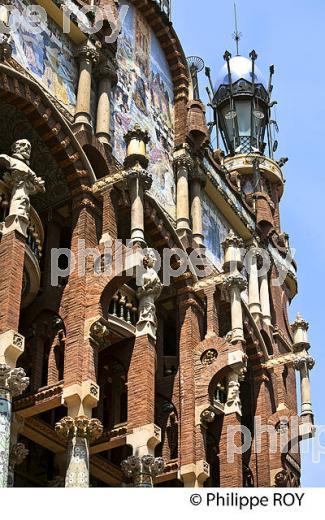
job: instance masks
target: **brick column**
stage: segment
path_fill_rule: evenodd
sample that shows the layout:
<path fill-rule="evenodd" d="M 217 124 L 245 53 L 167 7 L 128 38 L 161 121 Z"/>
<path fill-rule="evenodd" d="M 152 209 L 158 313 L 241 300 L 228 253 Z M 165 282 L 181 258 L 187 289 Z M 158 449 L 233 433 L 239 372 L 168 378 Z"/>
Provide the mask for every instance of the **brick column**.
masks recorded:
<path fill-rule="evenodd" d="M 0 270 L 1 274 L 0 283 L 0 334 L 9 330 L 13 330 L 18 331 L 23 277 L 25 250 L 25 237 L 19 232 L 14 230 L 9 233 L 2 236 L 0 247 Z"/>
<path fill-rule="evenodd" d="M 256 469 L 253 471 L 254 475 L 256 470 L 256 487 L 268 487 L 271 485 L 270 474 L 270 439 L 268 429 L 270 432 L 275 429 L 268 424 L 268 420 L 272 413 L 268 384 L 269 380 L 265 374 L 256 377 L 254 381 L 255 409 L 255 424 L 260 424 L 262 428 L 262 432 L 256 432 L 260 443 L 256 444 L 256 438 L 253 439 L 251 460 L 256 460 Z M 257 419 L 260 423 L 256 423 Z"/>
<path fill-rule="evenodd" d="M 101 191 L 101 195 L 103 203 L 102 220 L 102 232 L 101 243 L 106 243 L 104 242 L 110 239 L 114 240 L 118 238 L 117 222 L 116 217 L 115 207 L 115 203 L 113 198 L 114 188 L 113 186 L 108 186 Z"/>
<path fill-rule="evenodd" d="M 204 289 L 204 293 L 206 297 L 207 303 L 207 312 L 206 310 L 207 318 L 207 329 L 206 338 L 214 335 L 219 336 L 219 322 L 215 296 L 216 294 L 216 288 L 214 284 Z"/>
<path fill-rule="evenodd" d="M 128 426 L 130 430 L 141 427 L 141 426 L 154 423 L 155 389 L 156 356 L 155 347 L 155 340 L 147 334 L 142 336 L 137 336 L 135 339 L 131 360 L 128 373 Z"/>
<path fill-rule="evenodd" d="M 224 416 L 222 428 L 219 445 L 220 477 L 220 487 L 242 487 L 243 483 L 242 466 L 242 453 L 236 453 L 240 450 L 235 449 L 235 453 L 231 457 L 231 452 L 234 442 L 236 446 L 242 446 L 240 429 L 241 425 L 241 417 L 236 413 L 234 413 Z"/>
<path fill-rule="evenodd" d="M 202 449 L 197 449 L 197 447 L 202 447 L 202 431 L 200 425 L 196 426 L 195 391 L 194 352 L 196 346 L 201 340 L 200 326 L 201 310 L 190 287 L 185 287 L 179 290 L 179 356 L 180 378 L 180 435 L 179 440 L 180 444 L 179 477 L 183 482 L 186 487 L 202 487 L 205 479 L 209 477 L 208 465 L 202 457 Z"/>

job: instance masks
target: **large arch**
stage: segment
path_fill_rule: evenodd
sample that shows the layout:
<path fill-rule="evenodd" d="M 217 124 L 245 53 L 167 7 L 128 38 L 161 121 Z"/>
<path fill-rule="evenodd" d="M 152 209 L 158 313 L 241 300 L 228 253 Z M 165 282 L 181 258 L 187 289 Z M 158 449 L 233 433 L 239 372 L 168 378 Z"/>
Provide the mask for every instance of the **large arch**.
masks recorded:
<path fill-rule="evenodd" d="M 91 186 L 97 180 L 87 157 L 68 124 L 38 83 L 9 66 L 1 63 L 0 68 L 0 97 L 9 104 L 13 105 L 23 113 L 48 147 L 53 157 L 65 176 L 70 193 L 74 197 L 91 194 L 92 190 Z"/>

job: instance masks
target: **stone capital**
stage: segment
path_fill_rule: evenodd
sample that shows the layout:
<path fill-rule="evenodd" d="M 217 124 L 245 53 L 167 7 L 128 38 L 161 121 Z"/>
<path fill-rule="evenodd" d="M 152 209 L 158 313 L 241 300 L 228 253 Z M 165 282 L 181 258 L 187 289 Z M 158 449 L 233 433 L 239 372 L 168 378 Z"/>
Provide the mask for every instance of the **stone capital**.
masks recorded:
<path fill-rule="evenodd" d="M 112 86 L 117 84 L 118 80 L 117 69 L 117 63 L 115 59 L 113 60 L 106 59 L 106 60 L 101 61 L 96 68 L 94 72 L 95 76 L 99 81 L 103 79 L 107 79 L 111 81 Z"/>
<path fill-rule="evenodd" d="M 24 351 L 25 341 L 25 337 L 18 333 L 13 330 L 8 331 L 0 335 L 0 363 L 5 364 L 12 368 L 15 368 L 17 360 Z"/>
<path fill-rule="evenodd" d="M 156 458 L 152 455 L 143 455 L 142 457 L 136 456 L 131 456 L 127 459 L 122 462 L 121 467 L 123 472 L 127 478 L 132 479 L 136 487 L 153 487 L 153 480 L 158 476 L 162 474 L 165 466 L 163 458 L 160 457 Z"/>
<path fill-rule="evenodd" d="M 68 414 L 73 417 L 84 416 L 91 417 L 92 413 L 92 409 L 96 407 L 99 399 L 99 386 L 93 381 L 88 380 L 78 384 L 73 385 L 63 388 L 62 403 L 68 407 Z"/>
<path fill-rule="evenodd" d="M 132 181 L 136 179 L 143 184 L 142 185 L 142 186 L 144 190 L 148 190 L 151 188 L 153 180 L 152 174 L 147 171 L 147 169 L 143 168 L 139 162 L 137 162 L 133 167 L 127 168 L 126 173 L 126 178 L 129 188 Z"/>
<path fill-rule="evenodd" d="M 22 464 L 22 463 L 27 457 L 29 453 L 29 451 L 23 443 L 17 443 L 12 446 L 12 447 L 10 451 L 9 462 L 10 466 L 13 468 L 18 465 Z"/>
<path fill-rule="evenodd" d="M 71 439 L 75 437 L 86 439 L 90 442 L 97 440 L 102 435 L 103 429 L 102 423 L 97 419 L 90 419 L 85 416 L 81 416 L 73 418 L 67 416 L 57 422 L 55 426 L 55 430 L 58 436 L 64 439 Z"/>
<path fill-rule="evenodd" d="M 29 379 L 26 374 L 23 368 L 12 368 L 5 364 L 0 364 L 0 386 L 9 392 L 13 398 L 14 397 L 21 395 L 25 390 L 29 384 Z"/>
<path fill-rule="evenodd" d="M 226 290 L 239 289 L 240 293 L 247 289 L 247 280 L 238 272 L 239 273 L 234 273 L 230 274 L 226 277 L 224 281 L 223 286 Z"/>
<path fill-rule="evenodd" d="M 195 163 L 192 157 L 189 152 L 185 149 L 182 149 L 175 152 L 174 153 L 174 161 L 173 159 L 174 168 L 176 175 L 181 171 L 186 170 L 187 174 L 190 176 L 193 174 Z"/>
<path fill-rule="evenodd" d="M 100 54 L 99 52 L 99 48 L 90 42 L 88 40 L 87 42 L 80 45 L 77 50 L 75 54 L 75 57 L 81 62 L 85 62 L 90 63 L 94 65 L 99 61 Z"/>
<path fill-rule="evenodd" d="M 315 360 L 311 356 L 307 355 L 301 357 L 297 357 L 294 361 L 293 366 L 295 370 L 300 371 L 306 368 L 306 369 L 310 370 L 314 368 L 315 364 Z"/>
<path fill-rule="evenodd" d="M 240 248 L 244 247 L 244 243 L 242 239 L 236 235 L 232 229 L 231 229 L 229 233 L 225 239 L 222 243 L 222 245 L 225 252 L 229 247 L 233 247 Z"/>

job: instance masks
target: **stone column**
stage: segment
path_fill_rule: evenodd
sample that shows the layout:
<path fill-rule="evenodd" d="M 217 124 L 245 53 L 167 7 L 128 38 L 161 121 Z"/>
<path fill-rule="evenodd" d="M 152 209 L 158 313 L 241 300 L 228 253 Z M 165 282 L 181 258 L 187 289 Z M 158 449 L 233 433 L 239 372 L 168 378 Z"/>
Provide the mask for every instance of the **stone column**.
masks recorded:
<path fill-rule="evenodd" d="M 313 416 L 312 403 L 311 399 L 310 378 L 309 371 L 314 367 L 315 363 L 314 359 L 310 355 L 306 355 L 302 357 L 299 357 L 295 360 L 294 365 L 295 370 L 300 371 L 301 393 L 301 416 Z"/>
<path fill-rule="evenodd" d="M 65 417 L 55 425 L 55 429 L 58 435 L 62 438 L 68 441 L 67 452 L 67 466 L 65 482 L 65 487 L 80 488 L 85 488 L 89 487 L 89 443 L 97 439 L 101 436 L 103 429 L 101 422 L 97 419 L 90 419 L 85 416 L 80 416 L 75 418 L 69 417 Z"/>
<path fill-rule="evenodd" d="M 130 194 L 131 204 L 131 244 L 137 244 L 141 247 L 146 247 L 144 236 L 144 191 L 150 189 L 152 182 L 152 178 L 147 169 L 149 163 L 146 151 L 146 146 L 150 140 L 147 132 L 141 130 L 140 125 L 135 125 L 133 129 L 126 134 L 124 139 L 127 147 L 126 156 L 124 163 L 125 168 L 127 172 L 127 180 Z"/>
<path fill-rule="evenodd" d="M 193 239 L 194 239 L 198 246 L 202 246 L 204 242 L 203 230 L 202 211 L 202 189 L 204 186 L 206 181 L 206 177 L 204 173 L 200 170 L 198 164 L 195 169 L 193 169 L 191 177 L 191 210 L 192 232 Z"/>
<path fill-rule="evenodd" d="M 230 292 L 231 304 L 232 341 L 232 343 L 240 342 L 244 342 L 243 321 L 243 314 L 242 307 L 241 294 L 247 287 L 247 282 L 243 276 L 238 272 L 237 273 L 229 274 L 224 282 L 224 288 Z"/>
<path fill-rule="evenodd" d="M 127 460 L 123 461 L 121 466 L 123 471 L 127 478 L 132 479 L 134 487 L 145 488 L 152 488 L 154 484 L 154 479 L 158 476 L 162 474 L 164 470 L 164 462 L 162 458 L 156 458 L 151 455 L 145 455 L 141 457 L 135 456 L 130 456 Z"/>
<path fill-rule="evenodd" d="M 13 368 L 6 364 L 1 362 L 0 367 L 0 487 L 7 487 L 8 483 L 9 462 L 10 448 L 11 425 L 12 415 L 12 398 L 21 394 L 27 387 L 29 383 L 29 380 L 26 376 L 25 371 L 21 368 Z"/>
<path fill-rule="evenodd" d="M 111 111 L 111 93 L 112 87 L 117 83 L 118 77 L 117 79 L 116 69 L 117 65 L 107 60 L 107 63 L 101 63 L 96 73 L 98 80 L 98 98 L 97 109 L 96 132 L 96 136 L 101 143 L 111 147 L 110 127 Z"/>
<path fill-rule="evenodd" d="M 190 155 L 186 149 L 181 149 L 174 154 L 174 161 L 176 176 L 177 195 L 176 212 L 177 219 L 176 226 L 177 232 L 181 238 L 191 232 L 190 227 L 190 218 L 189 195 L 189 176 L 193 168 L 193 161 Z"/>
<path fill-rule="evenodd" d="M 79 60 L 79 78 L 77 94 L 75 117 L 75 121 L 74 123 L 75 127 L 92 129 L 91 114 L 91 100 L 92 78 L 92 72 L 93 66 L 97 61 L 99 57 L 98 49 L 89 40 L 88 42 L 80 46 L 77 53 L 77 57 Z"/>
<path fill-rule="evenodd" d="M 139 165 L 128 171 L 128 175 L 127 179 L 129 188 L 131 205 L 131 245 L 138 244 L 142 247 L 146 247 L 144 235 L 144 194 L 145 190 L 149 190 L 152 184 L 152 177 L 148 172 Z"/>
<path fill-rule="evenodd" d="M 267 273 L 265 273 L 261 275 L 260 280 L 260 296 L 261 310 L 264 322 L 268 325 L 271 326 L 271 314 L 270 301 L 269 286 L 269 282 Z"/>
<path fill-rule="evenodd" d="M 261 308 L 259 288 L 258 270 L 257 259 L 257 251 L 255 247 L 252 247 L 249 252 L 249 263 L 248 267 L 249 283 L 248 293 L 249 299 L 249 309 L 254 319 L 257 320 L 261 317 Z"/>

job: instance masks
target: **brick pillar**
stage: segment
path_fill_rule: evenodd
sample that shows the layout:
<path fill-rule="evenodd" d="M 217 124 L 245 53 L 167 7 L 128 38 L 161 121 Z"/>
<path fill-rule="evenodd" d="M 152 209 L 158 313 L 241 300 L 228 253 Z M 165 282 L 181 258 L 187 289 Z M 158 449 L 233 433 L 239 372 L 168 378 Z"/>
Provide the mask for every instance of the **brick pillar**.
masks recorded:
<path fill-rule="evenodd" d="M 110 186 L 102 190 L 101 194 L 103 203 L 103 209 L 102 232 L 102 236 L 101 241 L 103 242 L 109 238 L 116 239 L 118 235 L 115 208 L 115 202 L 113 198 L 114 191 L 114 187 Z"/>
<path fill-rule="evenodd" d="M 128 373 L 128 425 L 129 429 L 138 428 L 145 425 L 154 423 L 155 389 L 155 378 L 156 362 L 155 341 L 151 336 L 147 335 L 137 336 L 135 340 L 131 360 Z"/>
<path fill-rule="evenodd" d="M 209 477 L 209 466 L 205 460 L 205 454 L 203 434 L 202 429 L 196 417 L 195 402 L 195 388 L 194 355 L 195 349 L 201 340 L 200 322 L 201 316 L 201 310 L 199 305 L 189 287 L 185 287 L 179 291 L 179 353 L 180 387 L 180 424 L 179 441 L 180 447 L 179 454 L 179 476 L 183 482 L 185 487 L 202 487 L 204 482 Z"/>
<path fill-rule="evenodd" d="M 268 378 L 266 375 L 262 375 L 255 378 L 254 383 L 255 405 L 255 421 L 259 419 L 262 429 L 263 434 L 259 434 L 259 445 L 257 451 L 256 439 L 253 439 L 251 460 L 255 460 L 256 466 L 255 471 L 252 472 L 256 475 L 256 487 L 268 487 L 271 485 L 270 478 L 270 438 L 267 429 L 273 429 L 268 423 L 268 420 L 272 413 L 268 384 Z"/>
<path fill-rule="evenodd" d="M 242 487 L 243 483 L 242 468 L 242 453 L 236 453 L 239 451 L 236 447 L 232 456 L 233 442 L 237 446 L 242 446 L 240 429 L 241 423 L 241 417 L 236 413 L 228 415 L 224 416 L 219 446 L 220 474 L 220 487 Z"/>
<path fill-rule="evenodd" d="M 0 271 L 1 275 L 0 280 L 0 334 L 9 330 L 18 331 L 20 311 L 23 275 L 25 251 L 25 236 L 14 230 L 9 233 L 3 235 L 0 243 Z"/>
<path fill-rule="evenodd" d="M 96 381 L 98 346 L 90 337 L 87 310 L 91 308 L 92 302 L 91 284 L 93 283 L 93 274 L 94 259 L 99 255 L 96 230 L 95 207 L 91 200 L 85 199 L 73 207 L 73 228 L 71 244 L 71 249 L 76 261 L 76 269 L 69 275 L 69 282 L 66 288 L 60 311 L 61 315 L 65 317 L 66 336 L 64 364 L 64 380 L 63 399 L 68 409 L 68 415 L 74 418 L 80 416 L 86 416 L 90 418 L 92 414 L 92 408 L 96 406 L 99 398 L 99 389 Z M 84 246 L 89 251 L 82 251 L 77 243 L 84 239 Z"/>
<path fill-rule="evenodd" d="M 219 322 L 215 296 L 216 294 L 216 289 L 215 284 L 205 288 L 204 292 L 206 297 L 207 303 L 207 332 L 206 337 L 215 336 L 213 335 L 219 336 Z"/>

